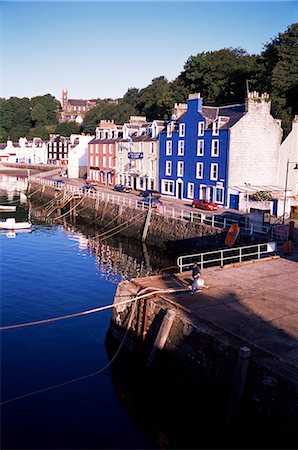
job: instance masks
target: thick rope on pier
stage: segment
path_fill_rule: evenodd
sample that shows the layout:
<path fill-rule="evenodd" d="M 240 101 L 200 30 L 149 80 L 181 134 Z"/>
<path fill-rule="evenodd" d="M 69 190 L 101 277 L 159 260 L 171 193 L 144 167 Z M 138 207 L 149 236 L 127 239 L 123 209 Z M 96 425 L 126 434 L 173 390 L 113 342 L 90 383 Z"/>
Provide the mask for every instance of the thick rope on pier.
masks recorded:
<path fill-rule="evenodd" d="M 188 291 L 190 288 L 168 289 L 162 289 L 146 288 L 145 290 L 155 289 L 148 293 L 136 296 L 136 297 L 125 300 L 116 304 L 112 304 L 80 312 L 58 317 L 31 322 L 24 323 L 0 327 L 0 331 L 22 328 L 37 325 L 48 323 L 56 322 L 62 320 L 78 317 L 95 313 L 123 305 L 134 302 L 134 301 L 150 297 L 156 294 L 166 293 L 170 293 Z"/>

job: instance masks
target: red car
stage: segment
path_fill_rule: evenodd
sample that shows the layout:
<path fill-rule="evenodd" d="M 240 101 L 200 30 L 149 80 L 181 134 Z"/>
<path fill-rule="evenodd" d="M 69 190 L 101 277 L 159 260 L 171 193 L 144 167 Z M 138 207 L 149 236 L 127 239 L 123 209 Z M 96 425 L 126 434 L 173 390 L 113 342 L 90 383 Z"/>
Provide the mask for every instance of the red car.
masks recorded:
<path fill-rule="evenodd" d="M 190 205 L 194 208 L 198 208 L 208 210 L 212 210 L 210 211 L 216 210 L 218 209 L 218 205 L 216 203 L 212 203 L 205 200 L 193 200 L 192 205 Z"/>

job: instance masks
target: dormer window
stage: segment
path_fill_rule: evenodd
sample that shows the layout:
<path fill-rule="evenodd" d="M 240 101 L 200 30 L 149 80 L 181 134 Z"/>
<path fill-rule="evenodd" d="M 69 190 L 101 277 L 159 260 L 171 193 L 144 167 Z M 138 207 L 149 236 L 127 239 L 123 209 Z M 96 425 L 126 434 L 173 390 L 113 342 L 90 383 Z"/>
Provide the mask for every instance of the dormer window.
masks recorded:
<path fill-rule="evenodd" d="M 204 122 L 198 122 L 198 136 L 203 136 L 204 134 L 205 125 Z"/>
<path fill-rule="evenodd" d="M 179 135 L 180 137 L 184 137 L 185 135 L 185 123 L 180 123 L 179 126 Z"/>

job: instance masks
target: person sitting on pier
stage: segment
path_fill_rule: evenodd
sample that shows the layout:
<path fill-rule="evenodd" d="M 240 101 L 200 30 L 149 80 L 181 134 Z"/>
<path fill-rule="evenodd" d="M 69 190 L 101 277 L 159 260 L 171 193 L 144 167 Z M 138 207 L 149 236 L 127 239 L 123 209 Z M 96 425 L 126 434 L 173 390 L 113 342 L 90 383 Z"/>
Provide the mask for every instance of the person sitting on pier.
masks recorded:
<path fill-rule="evenodd" d="M 197 290 L 197 292 L 201 292 L 201 288 L 199 282 L 199 280 L 201 272 L 199 267 L 197 263 L 195 263 L 193 264 L 192 273 L 193 281 L 191 289 L 191 294 L 194 294 L 194 291 Z"/>

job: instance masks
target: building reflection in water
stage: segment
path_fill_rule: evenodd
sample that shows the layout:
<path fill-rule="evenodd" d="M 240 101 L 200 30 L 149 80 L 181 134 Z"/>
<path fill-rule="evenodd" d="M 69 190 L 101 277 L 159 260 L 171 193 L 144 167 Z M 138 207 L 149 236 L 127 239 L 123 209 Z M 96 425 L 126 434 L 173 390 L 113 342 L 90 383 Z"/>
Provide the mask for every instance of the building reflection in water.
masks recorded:
<path fill-rule="evenodd" d="M 51 224 L 56 226 L 59 224 L 63 227 L 63 231 L 68 237 L 77 247 L 82 257 L 92 254 L 95 256 L 96 265 L 98 270 L 98 277 L 111 281 L 113 283 L 118 283 L 122 280 L 128 280 L 132 278 L 147 276 L 157 274 L 162 267 L 168 267 L 175 264 L 175 258 L 163 254 L 160 249 L 149 247 L 145 243 L 141 243 L 135 239 L 125 237 L 125 236 L 116 235 L 106 240 L 101 240 L 98 236 L 101 234 L 102 230 L 85 224 L 75 225 L 66 221 L 69 219 L 66 217 L 56 220 L 54 215 L 47 219 L 44 209 L 35 207 L 29 201 L 30 214 L 35 220 L 47 225 Z"/>
<path fill-rule="evenodd" d="M 28 185 L 28 181 L 27 177 L 17 177 L 9 176 L 4 174 L 0 174 L 0 187 L 1 195 L 6 195 L 8 202 L 13 202 L 15 197 L 17 197 L 21 204 L 25 204 L 27 202 L 27 198 L 25 194 Z"/>

